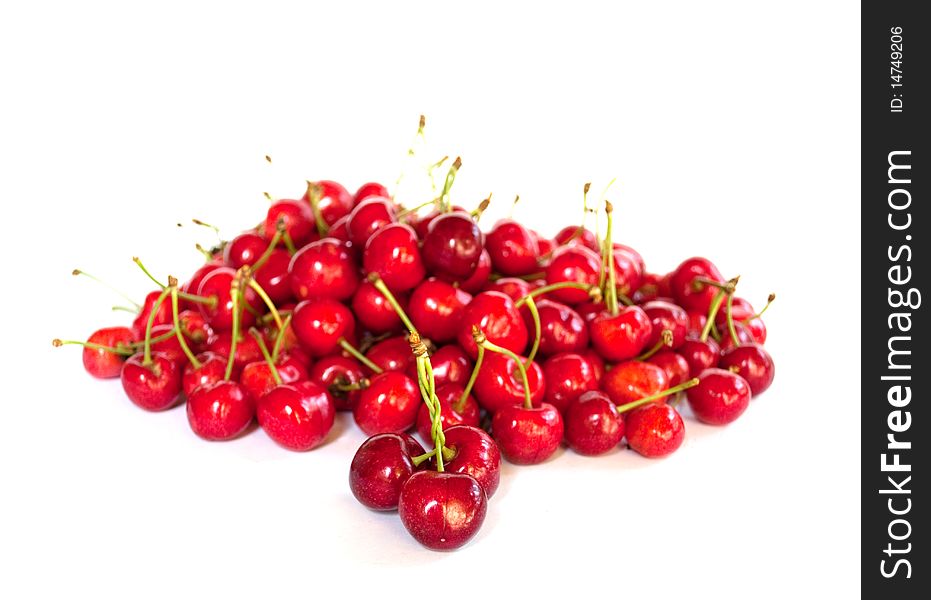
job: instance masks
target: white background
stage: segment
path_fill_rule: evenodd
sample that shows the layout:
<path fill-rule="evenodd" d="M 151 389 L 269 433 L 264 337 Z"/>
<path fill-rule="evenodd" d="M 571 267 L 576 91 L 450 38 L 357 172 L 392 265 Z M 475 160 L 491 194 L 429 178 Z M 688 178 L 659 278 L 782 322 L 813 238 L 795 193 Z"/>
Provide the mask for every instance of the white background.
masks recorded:
<path fill-rule="evenodd" d="M 297 10 L 266 3 L 229 3 L 221 10 L 163 1 L 147 10 L 124 3 L 6 3 L 0 13 L 0 182 L 3 217 L 3 430 L 0 436 L 0 597 L 362 597 L 585 597 L 586 593 L 648 598 L 851 597 L 859 587 L 859 9 L 854 2 L 803 2 L 766 5 L 742 2 L 616 3 L 611 10 L 581 3 L 508 9 L 500 3 L 320 3 Z M 175 225 L 198 216 L 233 234 L 264 216 L 263 190 L 278 197 L 300 195 L 305 178 L 333 178 L 353 189 L 366 180 L 394 181 L 421 112 L 428 116 L 428 154 L 464 157 L 453 199 L 470 206 L 492 191 L 497 202 L 486 226 L 521 193 L 515 216 L 548 234 L 579 219 L 581 183 L 592 180 L 597 191 L 613 176 L 618 237 L 642 251 L 650 268 L 663 273 L 691 254 L 711 257 L 726 275 L 742 274 L 741 292 L 759 306 L 771 290 L 780 296 L 767 318 L 778 378 L 737 423 L 717 430 L 688 421 L 687 443 L 668 460 L 650 461 L 624 451 L 591 460 L 564 450 L 542 467 L 503 466 L 503 482 L 479 536 L 458 553 L 438 554 L 420 548 L 393 515 L 371 513 L 353 501 L 346 482 L 349 460 L 364 436 L 341 414 L 332 442 L 306 455 L 286 452 L 258 432 L 231 443 L 204 443 L 189 432 L 183 408 L 149 415 L 127 402 L 117 381 L 102 383 L 85 376 L 77 348 L 51 349 L 51 337 L 85 337 L 97 327 L 124 322 L 109 291 L 68 274 L 78 266 L 141 296 L 150 288 L 129 259 L 141 255 L 156 273 L 185 276 L 199 264 L 193 242 L 212 242 L 209 232 Z"/>

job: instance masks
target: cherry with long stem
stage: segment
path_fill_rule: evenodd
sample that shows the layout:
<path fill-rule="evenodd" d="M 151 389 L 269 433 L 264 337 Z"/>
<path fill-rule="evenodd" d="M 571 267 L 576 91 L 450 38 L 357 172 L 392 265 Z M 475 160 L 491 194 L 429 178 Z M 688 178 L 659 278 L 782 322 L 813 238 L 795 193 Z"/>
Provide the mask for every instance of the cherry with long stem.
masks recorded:
<path fill-rule="evenodd" d="M 347 352 L 357 360 L 376 374 L 382 373 L 383 369 L 373 362 L 358 349 L 354 347 L 351 343 L 344 338 L 340 338 L 338 343 L 341 348 Z"/>
<path fill-rule="evenodd" d="M 367 278 L 385 298 L 395 311 L 406 328 L 412 333 L 416 333 L 417 329 L 410 320 L 396 298 L 384 282 L 377 273 L 370 273 Z"/>
<path fill-rule="evenodd" d="M 264 359 L 269 367 L 271 375 L 276 384 L 280 386 L 283 382 L 277 368 L 275 360 L 268 350 L 262 335 L 256 328 L 250 328 L 249 332 L 255 340 Z"/>
<path fill-rule="evenodd" d="M 445 447 L 445 435 L 442 428 L 441 409 L 441 404 L 435 392 L 435 379 L 426 346 L 416 331 L 411 331 L 409 338 L 411 349 L 415 357 L 418 376 L 418 382 L 422 397 L 428 409 L 431 421 L 431 436 L 434 443 L 433 457 L 435 458 L 438 472 L 444 472 L 444 459 L 449 460 L 453 454 L 451 450 Z M 416 466 L 425 459 L 422 454 L 420 462 L 415 462 Z"/>
<path fill-rule="evenodd" d="M 281 328 L 279 330 L 274 342 L 272 353 L 272 360 L 276 365 L 285 337 L 285 333 L 290 325 L 292 319 L 292 315 L 290 312 L 286 317 Z"/>
<path fill-rule="evenodd" d="M 709 280 L 708 286 L 712 284 L 720 289 L 715 296 L 710 307 L 708 317 L 700 336 L 700 341 L 706 341 L 710 334 L 714 325 L 716 316 L 723 302 L 728 295 L 732 295 L 739 280 L 739 275 L 723 284 Z"/>
<path fill-rule="evenodd" d="M 174 329 L 177 339 L 182 350 L 194 369 L 196 370 L 201 368 L 202 364 L 191 350 L 185 339 L 180 322 L 179 313 L 179 297 L 178 282 L 176 278 L 169 276 L 168 278 L 171 301 Z"/>
<path fill-rule="evenodd" d="M 536 288 L 515 302 L 515 307 L 519 308 L 528 302 L 528 298 L 540 296 L 557 290 L 569 288 L 574 289 L 579 289 L 588 292 L 592 301 L 596 303 L 601 302 L 603 298 L 600 288 L 597 286 L 579 282 L 569 281 L 555 283 L 546 285 Z"/>
<path fill-rule="evenodd" d="M 205 297 L 187 293 L 179 290 L 179 297 L 190 302 L 204 304 L 212 307 L 216 306 L 218 299 L 214 297 Z M 133 257 L 133 261 L 143 272 L 146 276 L 162 290 L 166 290 L 168 287 L 152 275 L 150 271 L 146 268 L 138 257 Z M 153 308 L 153 312 L 157 309 Z"/>
<path fill-rule="evenodd" d="M 616 408 L 616 413 L 621 414 L 640 407 L 670 395 L 686 390 L 699 384 L 700 380 L 696 377 L 689 380 L 683 383 L 655 394 L 621 405 Z"/>
<path fill-rule="evenodd" d="M 442 207 L 443 212 L 452 212 L 452 205 L 449 197 L 449 193 L 458 172 L 462 165 L 461 157 L 456 157 L 448 172 L 445 180 L 443 189 L 440 195 L 440 205 Z"/>
<path fill-rule="evenodd" d="M 540 346 L 542 333 L 542 327 L 538 309 L 532 295 L 526 296 L 526 305 L 531 315 L 534 325 L 534 340 L 531 349 L 524 362 L 525 368 L 529 368 L 535 358 Z"/>
<path fill-rule="evenodd" d="M 501 354 L 513 360 L 514 361 L 520 375 L 524 391 L 524 406 L 527 410 L 533 408 L 529 382 L 523 362 L 517 354 L 506 348 L 497 345 L 487 340 L 483 332 L 477 328 L 473 326 L 473 337 L 478 347 L 482 347 L 485 350 Z"/>
<path fill-rule="evenodd" d="M 484 359 L 484 354 L 485 350 L 483 345 L 477 344 L 477 357 L 470 377 L 460 397 L 452 407 L 456 412 L 461 414 L 466 407 L 468 398 L 471 393 L 480 370 Z M 473 335 L 479 328 L 473 327 Z"/>
<path fill-rule="evenodd" d="M 319 202 L 321 195 L 320 187 L 314 182 L 307 180 L 307 195 L 318 233 L 321 238 L 326 237 L 328 230 L 328 226 L 324 221 L 319 206 Z"/>
<path fill-rule="evenodd" d="M 772 293 L 767 297 L 767 302 L 763 309 L 757 313 L 749 317 L 745 318 L 742 322 L 744 324 L 748 324 L 753 320 L 761 317 L 768 309 L 774 301 L 776 297 L 776 293 Z"/>
<path fill-rule="evenodd" d="M 242 306 L 241 290 L 242 284 L 241 274 L 241 270 L 236 273 L 231 283 L 230 293 L 232 304 L 232 325 L 230 347 L 230 351 L 225 372 L 224 380 L 230 381 L 233 373 L 235 362 L 235 358 L 240 332 L 240 325 Z"/>

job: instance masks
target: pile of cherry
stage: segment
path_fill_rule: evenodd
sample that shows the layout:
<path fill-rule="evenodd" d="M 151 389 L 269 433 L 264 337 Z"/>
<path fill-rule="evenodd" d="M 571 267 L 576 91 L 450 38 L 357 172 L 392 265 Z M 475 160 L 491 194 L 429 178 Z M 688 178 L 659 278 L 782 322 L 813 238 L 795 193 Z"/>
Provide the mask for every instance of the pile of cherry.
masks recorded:
<path fill-rule="evenodd" d="M 735 421 L 774 378 L 774 364 L 764 345 L 767 328 L 750 303 L 735 295 L 737 279 L 726 279 L 707 258 L 689 258 L 668 274 L 649 273 L 639 252 L 612 240 L 612 206 L 604 202 L 607 224 L 604 236 L 573 223 L 549 239 L 511 219 L 499 220 L 484 234 L 478 224 L 487 199 L 471 211 L 452 204 L 448 194 L 460 164 L 457 158 L 437 199 L 407 210 L 394 202 L 383 185 L 368 183 L 353 195 L 334 181 L 309 182 L 304 198 L 273 201 L 262 224 L 206 252 L 209 260 L 181 285 L 173 276 L 161 281 L 136 262 L 158 287 L 146 297 L 131 327 L 100 328 L 84 342 L 54 340 L 55 345 L 82 344 L 84 368 L 96 378 L 120 378 L 128 399 L 145 410 L 164 411 L 185 399 L 189 427 L 206 440 L 228 440 L 243 434 L 254 423 L 287 450 L 307 451 L 325 442 L 337 411 L 351 411 L 359 428 L 369 435 L 350 464 L 350 488 L 359 502 L 375 510 L 396 510 L 410 534 L 430 549 L 461 547 L 477 532 L 499 481 L 500 457 L 521 465 L 545 462 L 563 442 L 578 454 L 597 455 L 613 451 L 625 438 L 627 447 L 648 458 L 668 455 L 681 446 L 686 428 L 676 407 L 684 395 L 697 420 L 718 426 Z M 424 446 L 408 433 L 415 429 Z"/>

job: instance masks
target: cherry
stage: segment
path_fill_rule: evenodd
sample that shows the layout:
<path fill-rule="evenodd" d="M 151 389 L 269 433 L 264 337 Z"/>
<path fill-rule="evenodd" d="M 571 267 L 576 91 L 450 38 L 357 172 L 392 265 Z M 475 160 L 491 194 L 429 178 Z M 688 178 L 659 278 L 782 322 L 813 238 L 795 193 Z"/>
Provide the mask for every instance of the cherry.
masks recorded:
<path fill-rule="evenodd" d="M 637 357 L 646 346 L 652 334 L 652 325 L 649 317 L 639 306 L 628 306 L 620 309 L 616 315 L 612 315 L 610 311 L 604 311 L 593 318 L 589 326 L 592 345 L 603 358 L 610 361 L 622 361 Z"/>
<path fill-rule="evenodd" d="M 234 381 L 221 380 L 207 385 L 196 387 L 189 396 L 186 409 L 189 423 L 194 433 L 205 440 L 216 441 L 230 440 L 240 435 L 251 423 L 255 414 L 255 406 L 247 390 L 240 384 Z"/>
<path fill-rule="evenodd" d="M 411 351 L 407 336 L 402 335 L 383 340 L 373 345 L 365 355 L 368 360 L 383 371 L 395 371 L 406 372 L 414 363 L 414 356 Z M 373 370 L 365 367 L 367 373 Z"/>
<path fill-rule="evenodd" d="M 697 281 L 698 277 L 718 282 L 725 283 L 723 278 L 715 265 L 705 258 L 695 257 L 683 261 L 672 273 L 670 277 L 671 292 L 679 305 L 686 309 L 701 312 L 706 314 L 719 290 L 713 286 Z"/>
<path fill-rule="evenodd" d="M 219 354 L 207 351 L 195 356 L 200 366 L 196 366 L 190 362 L 185 365 L 182 377 L 182 388 L 186 396 L 190 397 L 197 388 L 213 384 L 224 379 L 228 358 Z M 238 373 L 234 372 L 232 376 L 236 377 Z"/>
<path fill-rule="evenodd" d="M 687 337 L 696 339 L 700 337 L 707 323 L 707 314 L 703 312 L 691 311 L 687 311 L 689 322 Z"/>
<path fill-rule="evenodd" d="M 664 403 L 652 403 L 631 411 L 625 416 L 625 430 L 628 446 L 639 454 L 649 458 L 657 458 L 670 454 L 679 448 L 684 440 L 685 428 L 681 417 L 674 407 Z"/>
<path fill-rule="evenodd" d="M 453 426 L 464 425 L 476 427 L 480 424 L 480 409 L 474 398 L 470 395 L 465 396 L 465 401 L 460 403 L 464 391 L 462 387 L 456 384 L 437 385 L 435 392 L 440 404 L 441 413 L 440 420 L 444 431 Z M 416 430 L 424 440 L 431 440 L 432 423 L 428 406 L 421 401 L 416 422 Z M 447 447 L 449 442 L 447 437 Z"/>
<path fill-rule="evenodd" d="M 540 267 L 545 267 L 548 263 L 557 246 L 555 242 L 551 239 L 543 236 L 534 230 L 530 230 L 530 232 L 537 244 L 539 254 L 538 263 Z"/>
<path fill-rule="evenodd" d="M 269 437 L 280 445 L 288 449 L 298 451 L 309 451 L 322 443 L 333 426 L 336 412 L 333 401 L 326 389 L 310 381 L 301 381 L 277 386 L 262 397 L 258 404 L 257 415 L 259 424 Z"/>
<path fill-rule="evenodd" d="M 571 225 L 563 228 L 555 235 L 554 240 L 557 246 L 571 246 L 580 245 L 588 248 L 596 252 L 600 251 L 598 242 L 594 233 L 586 228 L 575 225 Z"/>
<path fill-rule="evenodd" d="M 260 257 L 264 254 L 268 247 L 269 243 L 267 239 L 257 233 L 249 231 L 241 234 L 234 238 L 225 245 L 224 250 L 224 263 L 234 269 L 234 270 L 246 265 L 250 266 L 256 263 Z"/>
<path fill-rule="evenodd" d="M 527 345 L 528 335 L 526 327 L 512 300 L 502 293 L 491 291 L 477 294 L 468 305 L 464 308 L 459 327 L 458 342 L 472 359 L 477 356 L 477 348 L 472 333 L 473 327 L 479 328 L 492 343 L 498 344 L 518 354 L 522 353 Z"/>
<path fill-rule="evenodd" d="M 300 300 L 311 298 L 326 298 L 344 301 L 354 295 L 360 280 L 357 267 L 352 257 L 340 241 L 330 238 L 325 238 L 309 244 L 297 252 L 292 258 L 289 268 L 290 286 L 295 296 Z"/>
<path fill-rule="evenodd" d="M 205 318 L 199 311 L 191 310 L 184 310 L 179 313 L 179 323 L 181 332 L 185 337 L 196 349 L 200 350 L 205 349 L 214 336 L 213 330 L 207 322 Z"/>
<path fill-rule="evenodd" d="M 264 260 L 265 261 L 252 272 L 255 280 L 276 305 L 287 303 L 293 299 L 289 273 L 290 264 L 292 259 L 291 255 L 285 249 L 273 249 Z"/>
<path fill-rule="evenodd" d="M 262 359 L 261 350 L 255 340 L 249 336 L 240 335 L 237 340 L 234 356 L 234 371 L 239 374 L 246 364 Z M 216 335 L 208 346 L 207 350 L 228 358 L 232 349 L 232 331 L 225 331 Z"/>
<path fill-rule="evenodd" d="M 426 267 L 437 276 L 455 281 L 468 279 L 476 270 L 483 248 L 483 236 L 476 223 L 468 213 L 449 212 L 439 216 L 432 221 L 423 240 L 423 254 Z"/>
<path fill-rule="evenodd" d="M 523 405 L 512 404 L 501 406 L 494 414 L 492 421 L 492 432 L 502 455 L 512 463 L 525 465 L 541 463 L 547 459 L 558 449 L 564 433 L 563 421 L 558 410 L 550 404 L 543 402 L 540 406 L 529 408 Z"/>
<path fill-rule="evenodd" d="M 688 313 L 680 307 L 671 303 L 659 300 L 652 300 L 640 306 L 650 319 L 652 326 L 652 333 L 646 344 L 647 349 L 659 343 L 663 330 L 670 330 L 673 336 L 672 349 L 676 349 L 684 343 L 689 329 L 689 320 Z"/>
<path fill-rule="evenodd" d="M 573 353 L 563 353 L 554 356 L 545 361 L 542 368 L 545 382 L 545 400 L 563 413 L 571 402 L 587 391 L 599 389 L 595 371 L 589 361 L 581 355 Z"/>
<path fill-rule="evenodd" d="M 233 324 L 233 315 L 234 305 L 231 289 L 238 272 L 226 266 L 212 270 L 202 281 L 198 290 L 198 296 L 215 299 L 212 304 L 203 303 L 199 304 L 200 311 L 208 321 L 213 329 L 219 332 L 231 329 Z M 247 286 L 241 286 L 240 299 L 239 308 L 241 312 L 240 321 L 240 327 L 246 329 L 255 323 L 255 316 L 252 311 L 245 309 L 245 304 L 257 311 L 262 303 L 253 289 Z"/>
<path fill-rule="evenodd" d="M 225 266 L 225 264 L 222 259 L 214 259 L 209 261 L 197 269 L 190 279 L 181 286 L 180 290 L 187 294 L 196 295 L 203 278 L 210 274 L 214 269 Z M 198 304 L 182 299 L 182 305 L 188 309 L 198 310 Z"/>
<path fill-rule="evenodd" d="M 648 396 L 652 396 L 668 388 L 668 379 L 663 369 L 651 363 L 638 361 L 628 361 L 619 364 L 607 372 L 601 383 L 602 388 L 615 403 L 620 406 Z"/>
<path fill-rule="evenodd" d="M 722 338 L 719 345 L 722 353 L 743 345 L 754 344 L 756 341 L 747 327 L 741 323 L 734 323 L 734 332 L 737 336 L 737 343 L 735 343 L 733 338 L 726 326 L 722 333 Z"/>
<path fill-rule="evenodd" d="M 732 318 L 735 323 L 751 319 L 756 315 L 756 311 L 748 301 L 742 298 L 734 296 L 731 300 L 731 304 L 730 309 Z M 727 311 L 722 307 L 716 315 L 716 325 L 722 331 L 727 330 Z"/>
<path fill-rule="evenodd" d="M 762 319 L 758 318 L 753 318 L 745 324 L 746 327 L 752 337 L 757 343 L 764 344 L 767 338 L 767 332 L 766 327 Z"/>
<path fill-rule="evenodd" d="M 327 179 L 314 182 L 308 182 L 308 191 L 303 197 L 302 201 L 312 207 L 316 204 L 316 212 L 321 216 L 324 223 L 329 226 L 336 222 L 340 218 L 348 214 L 352 210 L 354 203 L 353 196 L 339 183 Z"/>
<path fill-rule="evenodd" d="M 376 335 L 397 331 L 401 329 L 402 322 L 398 314 L 384 295 L 371 282 L 366 280 L 361 283 L 352 298 L 351 307 L 361 326 Z M 394 296 L 402 308 L 410 312 L 407 294 L 399 293 Z M 422 288 L 423 284 L 417 288 Z"/>
<path fill-rule="evenodd" d="M 186 359 L 185 355 L 176 336 L 172 335 L 174 328 L 171 323 L 161 325 L 153 326 L 152 331 L 152 336 L 153 340 L 151 344 L 153 352 L 157 352 L 183 366 Z"/>
<path fill-rule="evenodd" d="M 459 288 L 471 294 L 475 294 L 482 290 L 488 281 L 492 268 L 490 256 L 487 250 L 483 249 L 480 255 L 477 266 L 471 276 L 459 282 Z"/>
<path fill-rule="evenodd" d="M 373 182 L 368 182 L 359 187 L 354 196 L 354 203 L 357 205 L 363 201 L 371 197 L 384 198 L 389 198 L 390 194 L 385 186 L 381 184 Z"/>
<path fill-rule="evenodd" d="M 602 358 L 594 349 L 590 348 L 582 353 L 582 356 L 587 359 L 592 367 L 596 380 L 600 383 L 606 371 L 604 360 Z"/>
<path fill-rule="evenodd" d="M 314 224 L 314 217 L 310 207 L 306 202 L 295 200 L 278 200 L 269 207 L 264 225 L 264 235 L 266 239 L 272 239 L 277 232 L 280 222 L 289 239 L 297 247 L 301 247 L 319 237 Z"/>
<path fill-rule="evenodd" d="M 729 423 L 737 419 L 749 406 L 751 395 L 750 386 L 742 377 L 724 369 L 713 368 L 704 370 L 699 377 L 699 384 L 687 391 L 687 398 L 692 411 L 700 421 L 714 425 L 721 425 Z"/>
<path fill-rule="evenodd" d="M 474 383 L 473 393 L 481 406 L 492 413 L 504 407 L 523 402 L 525 395 L 525 391 L 518 364 L 513 358 L 497 353 L 485 352 L 483 362 Z M 539 406 L 544 398 L 545 390 L 545 381 L 542 369 L 536 362 L 532 362 L 526 370 L 532 406 Z"/>
<path fill-rule="evenodd" d="M 550 284 L 565 282 L 575 282 L 595 286 L 599 283 L 601 264 L 601 260 L 597 253 L 584 246 L 562 246 L 556 250 L 550 263 L 546 270 L 546 281 Z M 571 305 L 580 303 L 589 299 L 589 294 L 585 290 L 572 288 L 555 289 L 551 294 L 552 298 L 562 303 Z"/>
<path fill-rule="evenodd" d="M 138 314 L 133 321 L 131 328 L 136 340 L 142 340 L 145 335 L 145 329 L 153 310 L 155 303 L 162 294 L 162 290 L 149 292 L 146 296 L 143 305 Z M 162 302 L 156 313 L 153 325 L 160 325 L 172 322 L 171 306 L 166 302 Z"/>
<path fill-rule="evenodd" d="M 279 377 L 280 383 L 275 379 L 267 360 L 255 361 L 244 366 L 238 379 L 243 388 L 248 392 L 250 398 L 256 402 L 278 385 L 292 383 L 309 379 L 305 368 L 299 361 L 283 354 L 278 360 L 275 367 Z"/>
<path fill-rule="evenodd" d="M 471 476 L 460 473 L 421 471 L 412 475 L 403 485 L 399 499 L 398 510 L 402 522 L 411 535 L 424 546 L 436 550 L 451 550 L 462 546 L 476 534 L 484 520 L 487 508 L 487 499 L 481 485 Z"/>
<path fill-rule="evenodd" d="M 500 478 L 500 452 L 494 440 L 484 431 L 476 427 L 463 424 L 450 427 L 445 429 L 446 446 L 454 452 L 454 457 L 445 461 L 445 472 L 460 473 L 472 476 L 483 489 L 487 498 L 491 498 L 499 486 Z"/>
<path fill-rule="evenodd" d="M 461 348 L 455 344 L 450 344 L 439 348 L 430 358 L 436 386 L 438 388 L 446 384 L 456 384 L 462 386 L 466 384 L 472 372 L 472 363 Z M 408 368 L 407 374 L 416 380 L 417 376 L 416 364 L 411 364 Z"/>
<path fill-rule="evenodd" d="M 569 447 L 579 454 L 593 456 L 603 454 L 616 447 L 624 437 L 625 423 L 623 415 L 617 412 L 615 405 L 605 393 L 598 391 L 588 391 L 570 402 L 565 412 L 565 438 Z"/>
<path fill-rule="evenodd" d="M 119 354 L 108 350 L 105 348 L 125 349 L 128 353 L 132 343 L 136 336 L 128 327 L 110 327 L 98 330 L 91 334 L 87 340 L 87 344 L 92 344 L 99 347 L 85 345 L 82 352 L 82 359 L 85 370 L 94 377 L 102 379 L 119 377 L 126 357 L 124 354 Z"/>
<path fill-rule="evenodd" d="M 563 304 L 545 299 L 536 301 L 541 327 L 541 337 L 539 347 L 539 353 L 543 356 L 551 356 L 559 353 L 570 352 L 579 352 L 588 347 L 589 339 L 589 330 L 581 316 L 571 308 Z M 528 331 L 534 327 L 531 319 L 528 323 L 528 315 L 523 315 Z"/>
<path fill-rule="evenodd" d="M 420 392 L 416 382 L 403 373 L 394 371 L 386 371 L 371 378 L 369 386 L 360 393 L 358 401 L 353 411 L 354 419 L 362 431 L 369 435 L 380 433 L 405 431 L 414 425 L 420 401 Z"/>
<path fill-rule="evenodd" d="M 363 266 L 365 273 L 376 273 L 393 293 L 410 290 L 422 281 L 426 274 L 420 250 L 418 248 L 417 238 L 412 228 L 405 224 L 394 223 L 381 229 L 369 238 L 363 253 Z"/>
<path fill-rule="evenodd" d="M 485 245 L 492 260 L 493 267 L 497 272 L 510 276 L 528 275 L 539 270 L 538 259 L 540 252 L 536 239 L 528 230 L 514 220 L 508 219 L 498 220 L 487 235 Z"/>
<path fill-rule="evenodd" d="M 385 197 L 370 197 L 357 204 L 350 214 L 346 223 L 349 237 L 353 244 L 363 248 L 370 237 L 380 229 L 396 221 L 393 203 Z"/>
<path fill-rule="evenodd" d="M 123 363 L 120 377 L 125 392 L 132 402 L 145 410 L 154 411 L 164 410 L 173 406 L 178 399 L 181 389 L 181 369 L 177 362 L 160 353 L 151 353 L 150 360 L 146 360 L 145 354 L 140 352 L 132 356 Z"/>
<path fill-rule="evenodd" d="M 639 288 L 642 278 L 642 272 L 640 264 L 642 260 L 639 254 L 625 246 L 614 244 L 613 257 L 616 287 L 619 292 L 627 296 L 631 295 Z"/>
<path fill-rule="evenodd" d="M 350 466 L 349 482 L 351 491 L 358 501 L 371 509 L 383 511 L 397 509 L 402 487 L 417 469 L 412 459 L 425 453 L 423 448 L 412 436 L 402 433 L 385 433 L 369 437 L 356 451 Z"/>
<path fill-rule="evenodd" d="M 754 397 L 764 392 L 772 384 L 775 374 L 775 369 L 772 357 L 761 344 L 752 343 L 732 348 L 724 351 L 718 365 L 722 369 L 728 370 L 737 374 L 747 382 Z"/>
<path fill-rule="evenodd" d="M 355 328 L 355 320 L 353 314 L 346 306 L 334 300 L 328 299 L 321 299 L 312 301 L 306 300 L 299 303 L 293 310 L 291 326 L 302 347 L 313 357 L 323 356 L 333 353 L 339 346 L 340 339 L 352 334 Z"/>
<path fill-rule="evenodd" d="M 455 340 L 459 327 L 464 308 L 471 302 L 472 298 L 468 293 L 450 284 L 434 278 L 429 278 L 416 287 L 411 294 L 407 309 L 411 320 L 421 334 L 435 343 L 446 343 Z"/>
<path fill-rule="evenodd" d="M 644 274 L 646 273 L 646 269 L 645 262 L 641 254 L 633 248 L 622 243 L 614 242 L 613 247 L 615 259 L 616 261 L 619 254 L 622 253 L 626 254 L 629 258 L 636 265 L 638 273 L 638 280 L 634 288 L 635 289 L 639 288 L 642 283 Z"/>
<path fill-rule="evenodd" d="M 491 282 L 485 286 L 484 291 L 497 291 L 503 293 L 511 298 L 515 302 L 529 295 L 531 291 L 531 284 L 522 279 L 514 277 L 504 277 Z"/>
<path fill-rule="evenodd" d="M 356 360 L 336 354 L 319 359 L 308 372 L 308 379 L 329 391 L 337 410 L 344 411 L 352 410 L 357 402 L 361 388 L 360 383 L 364 378 L 364 373 L 361 365 Z M 356 389 L 346 389 L 356 385 Z"/>
<path fill-rule="evenodd" d="M 685 341 L 676 351 L 687 361 L 689 368 L 689 377 L 695 377 L 706 369 L 716 367 L 720 359 L 720 347 L 714 340 L 709 338 L 705 340 L 690 338 Z"/>
<path fill-rule="evenodd" d="M 690 375 L 690 369 L 689 364 L 682 355 L 669 350 L 659 352 L 648 359 L 648 362 L 662 368 L 666 374 L 669 386 L 676 386 L 686 381 Z"/>

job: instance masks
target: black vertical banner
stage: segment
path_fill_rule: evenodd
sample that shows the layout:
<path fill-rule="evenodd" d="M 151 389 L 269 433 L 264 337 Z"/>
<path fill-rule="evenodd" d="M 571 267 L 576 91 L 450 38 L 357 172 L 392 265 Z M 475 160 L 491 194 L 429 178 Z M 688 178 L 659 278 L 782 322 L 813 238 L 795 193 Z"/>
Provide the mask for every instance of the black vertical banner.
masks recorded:
<path fill-rule="evenodd" d="M 931 211 L 927 209 L 931 156 L 927 151 L 929 130 L 925 113 L 931 109 L 931 97 L 927 94 L 931 65 L 928 50 L 931 37 L 931 21 L 919 17 L 919 8 L 928 9 L 927 3 L 876 1 L 863 2 L 861 30 L 862 142 L 861 154 L 862 392 L 861 402 L 862 420 L 862 585 L 869 597 L 927 598 L 931 587 L 931 565 L 926 564 L 928 497 L 916 490 L 929 488 L 927 464 L 931 459 L 931 414 L 925 404 L 931 402 L 931 365 L 928 348 L 931 338 L 924 302 L 931 302 L 927 284 L 931 272 L 927 236 L 931 235 Z"/>

